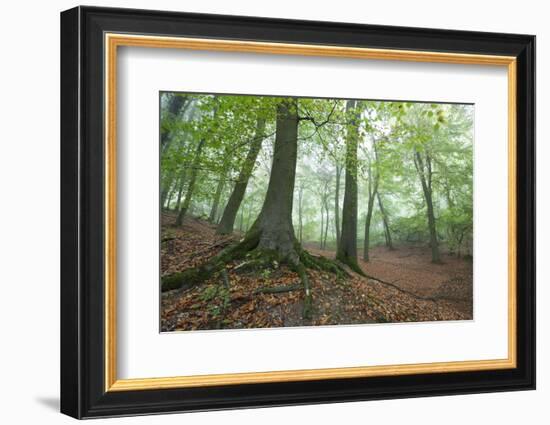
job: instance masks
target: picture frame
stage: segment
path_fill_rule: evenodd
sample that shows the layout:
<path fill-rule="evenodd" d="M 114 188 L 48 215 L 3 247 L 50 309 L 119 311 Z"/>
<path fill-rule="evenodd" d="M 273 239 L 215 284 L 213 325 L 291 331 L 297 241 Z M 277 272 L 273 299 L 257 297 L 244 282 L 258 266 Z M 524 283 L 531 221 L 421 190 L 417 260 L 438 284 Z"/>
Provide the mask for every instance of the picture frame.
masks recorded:
<path fill-rule="evenodd" d="M 367 400 L 535 389 L 535 36 L 525 35 L 427 29 L 139 10 L 81 7 L 61 12 L 61 412 L 76 418 L 83 418 Z M 357 367 L 319 368 L 180 376 L 119 379 L 117 373 L 117 249 L 117 121 L 118 49 L 123 46 L 282 55 L 396 61 L 404 66 L 409 63 L 481 64 L 506 67 L 508 83 L 508 180 L 495 183 L 507 187 L 508 209 L 494 213 L 508 216 L 508 317 L 507 326 L 508 356 L 502 359 L 453 361 Z"/>

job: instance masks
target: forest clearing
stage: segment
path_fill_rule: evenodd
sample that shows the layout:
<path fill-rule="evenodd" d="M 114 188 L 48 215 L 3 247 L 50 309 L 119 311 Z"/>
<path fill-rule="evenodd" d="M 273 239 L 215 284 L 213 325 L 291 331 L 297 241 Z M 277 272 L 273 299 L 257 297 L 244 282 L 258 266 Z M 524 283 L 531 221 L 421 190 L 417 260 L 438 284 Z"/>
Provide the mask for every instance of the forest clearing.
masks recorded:
<path fill-rule="evenodd" d="M 160 93 L 161 206 L 161 331 L 172 331 L 461 320 L 473 319 L 473 105 L 377 101 L 170 93 Z"/>

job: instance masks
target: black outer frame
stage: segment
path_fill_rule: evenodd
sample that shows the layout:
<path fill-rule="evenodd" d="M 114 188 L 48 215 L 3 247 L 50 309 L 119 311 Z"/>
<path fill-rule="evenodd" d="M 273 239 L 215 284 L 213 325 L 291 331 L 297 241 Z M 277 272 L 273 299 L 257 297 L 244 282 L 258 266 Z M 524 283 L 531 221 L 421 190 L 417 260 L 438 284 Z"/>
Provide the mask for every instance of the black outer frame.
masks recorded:
<path fill-rule="evenodd" d="M 535 389 L 535 36 L 382 26 L 139 10 L 86 7 L 72 8 L 61 15 L 61 412 L 77 418 L 82 418 L 267 406 L 304 404 Z M 113 392 L 104 392 L 104 171 L 104 53 L 103 34 L 110 32 L 345 46 L 517 56 L 517 321 L 517 369 L 504 370 L 425 374 L 379 377 L 156 390 Z"/>

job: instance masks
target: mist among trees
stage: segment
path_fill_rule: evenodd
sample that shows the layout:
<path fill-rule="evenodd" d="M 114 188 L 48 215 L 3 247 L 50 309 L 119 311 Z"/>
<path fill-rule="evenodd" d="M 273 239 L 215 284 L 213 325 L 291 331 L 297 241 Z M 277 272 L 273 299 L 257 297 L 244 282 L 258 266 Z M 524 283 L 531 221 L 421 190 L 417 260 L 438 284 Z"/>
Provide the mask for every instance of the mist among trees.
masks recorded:
<path fill-rule="evenodd" d="M 285 268 L 297 278 L 291 289 L 301 291 L 302 317 L 309 321 L 315 313 L 312 272 L 328 273 L 341 283 L 355 276 L 370 278 L 369 265 L 373 259 L 373 252 L 399 251 L 403 247 L 420 247 L 426 250 L 432 263 L 442 265 L 451 257 L 468 262 L 472 255 L 473 223 L 473 105 L 335 99 L 166 93 L 160 94 L 160 144 L 161 158 L 160 201 L 163 212 L 162 243 L 176 238 L 175 232 L 192 221 L 206 225 L 215 241 L 223 241 L 203 261 L 163 271 L 161 289 L 187 291 L 217 279 L 230 289 L 230 272 L 236 267 L 255 271 L 259 275 L 275 265 Z"/>

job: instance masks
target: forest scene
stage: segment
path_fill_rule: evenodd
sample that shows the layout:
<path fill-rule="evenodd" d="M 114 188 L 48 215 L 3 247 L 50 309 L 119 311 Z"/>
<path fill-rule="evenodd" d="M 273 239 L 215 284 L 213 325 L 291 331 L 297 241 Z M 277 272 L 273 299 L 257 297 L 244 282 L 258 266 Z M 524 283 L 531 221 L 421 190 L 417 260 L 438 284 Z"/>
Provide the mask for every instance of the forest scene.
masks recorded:
<path fill-rule="evenodd" d="M 204 94 L 160 92 L 160 330 L 176 331 L 460 320 L 473 320 L 473 105 L 371 100 Z"/>

